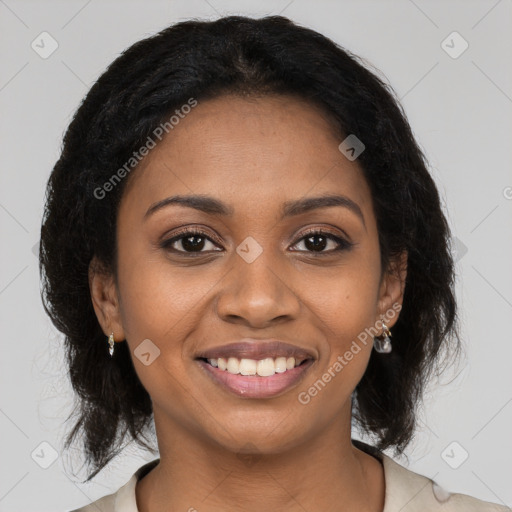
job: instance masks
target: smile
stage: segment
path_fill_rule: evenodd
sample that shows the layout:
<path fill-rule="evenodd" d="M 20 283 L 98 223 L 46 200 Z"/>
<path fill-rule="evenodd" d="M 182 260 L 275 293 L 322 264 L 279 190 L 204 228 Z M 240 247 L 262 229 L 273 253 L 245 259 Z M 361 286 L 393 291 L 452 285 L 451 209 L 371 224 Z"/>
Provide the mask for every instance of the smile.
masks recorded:
<path fill-rule="evenodd" d="M 207 359 L 208 363 L 213 367 L 217 367 L 221 370 L 226 371 L 232 374 L 239 374 L 247 376 L 252 375 L 257 375 L 261 377 L 267 377 L 279 373 L 283 373 L 300 365 L 304 361 L 297 360 L 293 357 L 287 357 L 267 358 L 259 360 L 242 358 L 230 357 L 229 358 Z"/>
<path fill-rule="evenodd" d="M 226 390 L 240 397 L 253 398 L 270 398 L 284 393 L 296 386 L 313 363 L 313 359 L 297 360 L 293 357 L 285 358 L 286 357 L 268 358 L 259 360 L 249 359 L 240 359 L 233 357 L 227 358 L 197 359 L 198 363 L 212 380 Z"/>

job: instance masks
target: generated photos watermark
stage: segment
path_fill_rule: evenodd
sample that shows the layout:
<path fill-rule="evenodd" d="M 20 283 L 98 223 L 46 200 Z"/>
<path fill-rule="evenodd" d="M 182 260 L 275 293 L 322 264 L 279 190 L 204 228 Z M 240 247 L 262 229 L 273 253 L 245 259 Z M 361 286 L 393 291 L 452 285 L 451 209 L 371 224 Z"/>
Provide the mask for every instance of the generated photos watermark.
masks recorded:
<path fill-rule="evenodd" d="M 107 193 L 113 190 L 121 181 L 128 174 L 138 165 L 143 158 L 149 154 L 150 150 L 156 147 L 157 143 L 156 138 L 159 141 L 179 124 L 180 120 L 185 118 L 199 102 L 193 98 L 189 98 L 187 102 L 178 109 L 176 109 L 166 122 L 162 123 L 153 130 L 152 135 L 148 136 L 146 141 L 138 150 L 133 152 L 131 157 L 113 174 L 109 180 L 105 182 L 102 186 L 95 188 L 93 194 L 95 198 L 100 200 L 106 197 Z"/>
<path fill-rule="evenodd" d="M 400 303 L 395 303 L 391 308 L 387 310 L 382 318 L 376 321 L 372 327 L 366 328 L 357 336 L 357 340 L 353 340 L 349 349 L 345 351 L 343 355 L 339 355 L 334 363 L 326 370 L 322 376 L 318 379 L 306 390 L 299 393 L 298 398 L 299 403 L 306 406 L 319 392 L 323 390 L 328 383 L 342 371 L 344 367 L 348 365 L 353 359 L 362 349 L 360 343 L 366 347 L 369 340 L 373 343 L 373 338 L 381 332 L 383 327 L 383 323 L 387 324 L 389 321 L 394 319 L 402 307 Z"/>

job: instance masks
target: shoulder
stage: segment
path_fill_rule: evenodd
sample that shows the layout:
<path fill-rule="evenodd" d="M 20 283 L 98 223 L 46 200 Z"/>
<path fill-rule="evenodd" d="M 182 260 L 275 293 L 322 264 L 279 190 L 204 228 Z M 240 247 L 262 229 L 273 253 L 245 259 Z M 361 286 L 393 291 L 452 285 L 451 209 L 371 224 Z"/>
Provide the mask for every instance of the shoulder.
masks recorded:
<path fill-rule="evenodd" d="M 119 492 L 118 490 L 117 492 L 103 497 L 83 507 L 76 509 L 70 512 L 115 512 L 115 502 L 117 495 Z"/>
<path fill-rule="evenodd" d="M 384 468 L 386 484 L 385 507 L 383 512 L 478 512 L 512 512 L 512 508 L 483 501 L 464 494 L 452 493 L 445 490 L 429 478 L 413 472 L 402 466 L 386 455 L 381 453 Z"/>
<path fill-rule="evenodd" d="M 137 470 L 126 484 L 125 484 L 116 492 L 103 497 L 83 507 L 76 509 L 70 512 L 138 512 L 136 501 L 136 496 L 135 491 L 137 482 L 159 463 L 159 458 L 144 465 Z"/>

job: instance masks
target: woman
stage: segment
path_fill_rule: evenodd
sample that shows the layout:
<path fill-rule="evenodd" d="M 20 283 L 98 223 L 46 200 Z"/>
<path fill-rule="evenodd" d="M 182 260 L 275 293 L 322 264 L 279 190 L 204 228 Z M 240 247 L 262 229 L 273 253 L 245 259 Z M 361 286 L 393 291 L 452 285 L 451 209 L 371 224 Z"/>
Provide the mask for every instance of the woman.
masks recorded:
<path fill-rule="evenodd" d="M 188 21 L 173 26 L 128 48 L 103 74 L 80 106 L 65 136 L 62 154 L 50 177 L 40 250 L 47 312 L 65 336 L 71 382 L 79 398 L 78 419 L 66 442 L 82 436 L 91 479 L 118 453 L 125 437 L 147 448 L 153 419 L 160 457 L 142 467 L 120 490 L 78 510 L 158 512 L 162 511 L 351 510 L 372 512 L 506 510 L 464 495 L 451 495 L 427 478 L 407 470 L 381 451 L 388 447 L 401 454 L 414 435 L 415 408 L 430 373 L 439 366 L 441 353 L 457 353 L 459 347 L 448 227 L 435 185 L 402 111 L 386 86 L 351 55 L 323 36 L 279 16 L 260 19 L 229 17 L 212 22 Z M 375 447 L 351 439 L 352 421 L 377 440 Z"/>

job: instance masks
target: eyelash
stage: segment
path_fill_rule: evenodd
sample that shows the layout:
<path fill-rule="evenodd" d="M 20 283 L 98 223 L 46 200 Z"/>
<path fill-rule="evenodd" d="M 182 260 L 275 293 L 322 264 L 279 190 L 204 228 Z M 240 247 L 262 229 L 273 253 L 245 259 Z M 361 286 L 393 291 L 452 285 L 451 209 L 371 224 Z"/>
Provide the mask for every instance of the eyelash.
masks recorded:
<path fill-rule="evenodd" d="M 301 234 L 301 237 L 292 245 L 295 245 L 311 236 L 322 236 L 335 241 L 338 245 L 337 248 L 326 251 L 319 251 L 321 252 L 299 250 L 293 252 L 308 253 L 314 255 L 314 257 L 319 257 L 335 253 L 346 250 L 350 250 L 354 245 L 354 243 L 350 242 L 327 231 L 317 228 L 313 228 Z M 213 243 L 218 243 L 210 238 L 206 233 L 198 229 L 192 228 L 189 227 L 178 233 L 170 239 L 162 241 L 160 245 L 162 248 L 178 254 L 185 255 L 188 257 L 198 257 L 194 255 L 200 255 L 208 251 L 187 251 L 177 250 L 171 247 L 174 243 L 190 236 L 200 236 Z"/>

